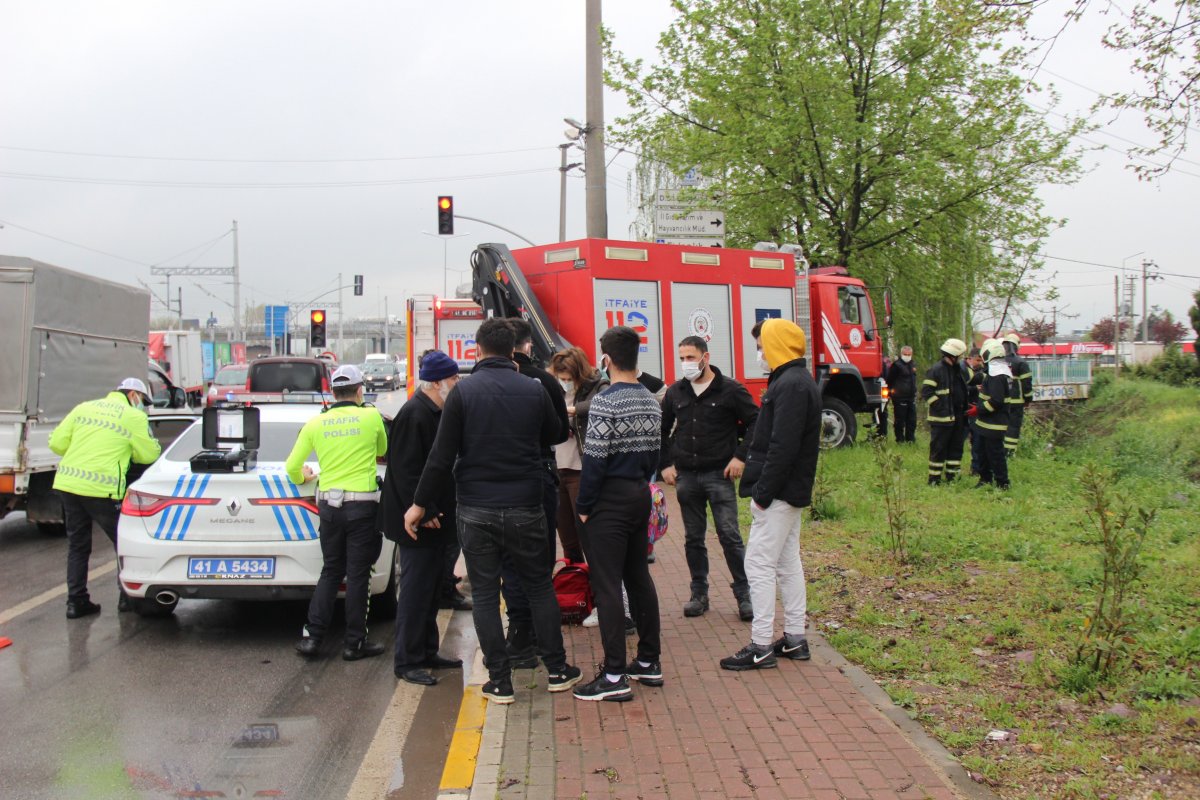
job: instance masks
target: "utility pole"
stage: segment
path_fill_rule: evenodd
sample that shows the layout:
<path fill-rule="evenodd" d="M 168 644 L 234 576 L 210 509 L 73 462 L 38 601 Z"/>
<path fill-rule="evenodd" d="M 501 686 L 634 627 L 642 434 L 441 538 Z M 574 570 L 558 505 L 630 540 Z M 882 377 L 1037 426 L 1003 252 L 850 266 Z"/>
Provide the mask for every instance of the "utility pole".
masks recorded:
<path fill-rule="evenodd" d="M 1143 260 L 1142 265 L 1142 315 L 1142 342 L 1149 342 L 1148 334 L 1147 289 L 1147 280 L 1157 280 L 1161 278 L 1157 273 L 1152 274 L 1148 274 L 1148 268 L 1152 266 L 1157 266 L 1152 260 Z"/>
<path fill-rule="evenodd" d="M 1120 359 L 1119 346 L 1121 337 L 1120 334 L 1120 324 L 1122 318 L 1120 312 L 1120 280 L 1119 276 L 1114 276 L 1114 313 L 1113 317 L 1114 325 L 1113 339 L 1114 353 L 1114 375 L 1119 376 L 1120 372 Z"/>
<path fill-rule="evenodd" d="M 585 41 L 586 83 L 585 157 L 587 238 L 608 238 L 604 130 L 603 89 L 601 34 L 602 19 L 601 0 L 587 0 L 585 17 L 586 35 Z"/>
<path fill-rule="evenodd" d="M 343 286 L 342 273 L 339 272 L 338 277 L 338 349 L 344 356 L 344 348 L 345 350 L 343 335 L 344 330 L 343 325 L 344 318 L 343 295 Z M 342 356 L 343 355 L 339 355 L 339 360 Z"/>
<path fill-rule="evenodd" d="M 384 298 L 384 319 L 383 342 L 383 351 L 386 355 L 390 353 L 389 345 L 390 319 L 388 315 L 388 299 L 386 295 Z"/>
<path fill-rule="evenodd" d="M 232 269 L 233 287 L 233 323 L 234 341 L 243 341 L 241 324 L 240 283 L 239 251 L 238 242 L 238 222 L 234 219 L 232 223 L 233 253 L 233 265 Z"/>

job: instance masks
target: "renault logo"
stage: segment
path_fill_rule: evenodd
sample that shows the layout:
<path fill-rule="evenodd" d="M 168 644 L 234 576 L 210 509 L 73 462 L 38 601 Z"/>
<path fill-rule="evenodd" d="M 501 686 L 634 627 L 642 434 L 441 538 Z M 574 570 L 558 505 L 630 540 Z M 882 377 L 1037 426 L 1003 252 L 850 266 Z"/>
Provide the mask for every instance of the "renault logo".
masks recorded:
<path fill-rule="evenodd" d="M 231 516 L 237 516 L 240 512 L 242 505 L 235 497 L 228 503 L 227 508 Z"/>

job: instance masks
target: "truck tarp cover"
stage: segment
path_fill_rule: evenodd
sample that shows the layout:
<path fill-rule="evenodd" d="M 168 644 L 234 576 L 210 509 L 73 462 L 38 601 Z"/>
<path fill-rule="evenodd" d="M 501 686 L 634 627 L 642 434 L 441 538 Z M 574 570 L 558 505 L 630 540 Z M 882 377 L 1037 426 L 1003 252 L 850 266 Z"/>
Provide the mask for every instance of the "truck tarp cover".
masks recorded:
<path fill-rule="evenodd" d="M 150 294 L 142 290 L 82 274 L 26 258 L 0 255 L 0 323 L 7 346 L 0 350 L 0 413 L 16 413 L 51 420 L 60 419 L 81 401 L 102 396 L 125 377 L 145 377 Z"/>

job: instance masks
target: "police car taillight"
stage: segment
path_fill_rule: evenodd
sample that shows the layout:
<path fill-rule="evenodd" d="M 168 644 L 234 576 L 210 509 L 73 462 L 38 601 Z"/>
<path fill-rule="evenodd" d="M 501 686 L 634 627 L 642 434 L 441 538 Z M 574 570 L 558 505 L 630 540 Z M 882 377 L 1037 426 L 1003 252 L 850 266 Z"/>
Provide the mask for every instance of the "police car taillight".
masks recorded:
<path fill-rule="evenodd" d="M 313 514 L 319 514 L 319 510 L 313 498 L 309 497 L 299 497 L 295 498 L 249 498 L 249 504 L 259 506 L 270 506 L 274 507 L 283 506 L 288 506 L 301 507 Z"/>
<path fill-rule="evenodd" d="M 161 496 L 135 490 L 129 490 L 122 504 L 121 514 L 135 517 L 148 517 L 156 515 L 166 508 L 173 506 L 209 506 L 216 505 L 220 502 L 220 498 L 192 498 Z"/>

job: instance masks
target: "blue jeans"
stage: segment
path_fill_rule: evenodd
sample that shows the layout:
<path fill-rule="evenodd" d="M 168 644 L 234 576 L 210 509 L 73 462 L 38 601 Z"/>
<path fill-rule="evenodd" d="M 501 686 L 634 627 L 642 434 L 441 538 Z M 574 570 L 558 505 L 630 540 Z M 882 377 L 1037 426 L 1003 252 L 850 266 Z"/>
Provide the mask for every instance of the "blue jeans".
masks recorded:
<path fill-rule="evenodd" d="M 707 506 L 711 506 L 717 534 L 732 580 L 733 594 L 739 599 L 749 596 L 749 588 L 744 565 L 745 549 L 739 530 L 737 501 L 733 482 L 723 476 L 723 469 L 700 471 L 678 469 L 677 474 L 677 498 L 682 513 L 685 531 L 685 555 L 691 577 L 691 592 L 708 595 L 709 564 L 706 544 L 707 520 Z"/>
<path fill-rule="evenodd" d="M 485 665 L 493 679 L 508 678 L 511 672 L 500 610 L 500 590 L 502 565 L 507 558 L 518 576 L 529 604 L 538 652 L 549 673 L 559 672 L 567 665 L 561 630 L 561 615 L 551 582 L 550 572 L 546 567 L 546 519 L 543 507 L 489 508 L 459 505 L 457 509 L 457 529 L 473 594 L 473 618 Z"/>

